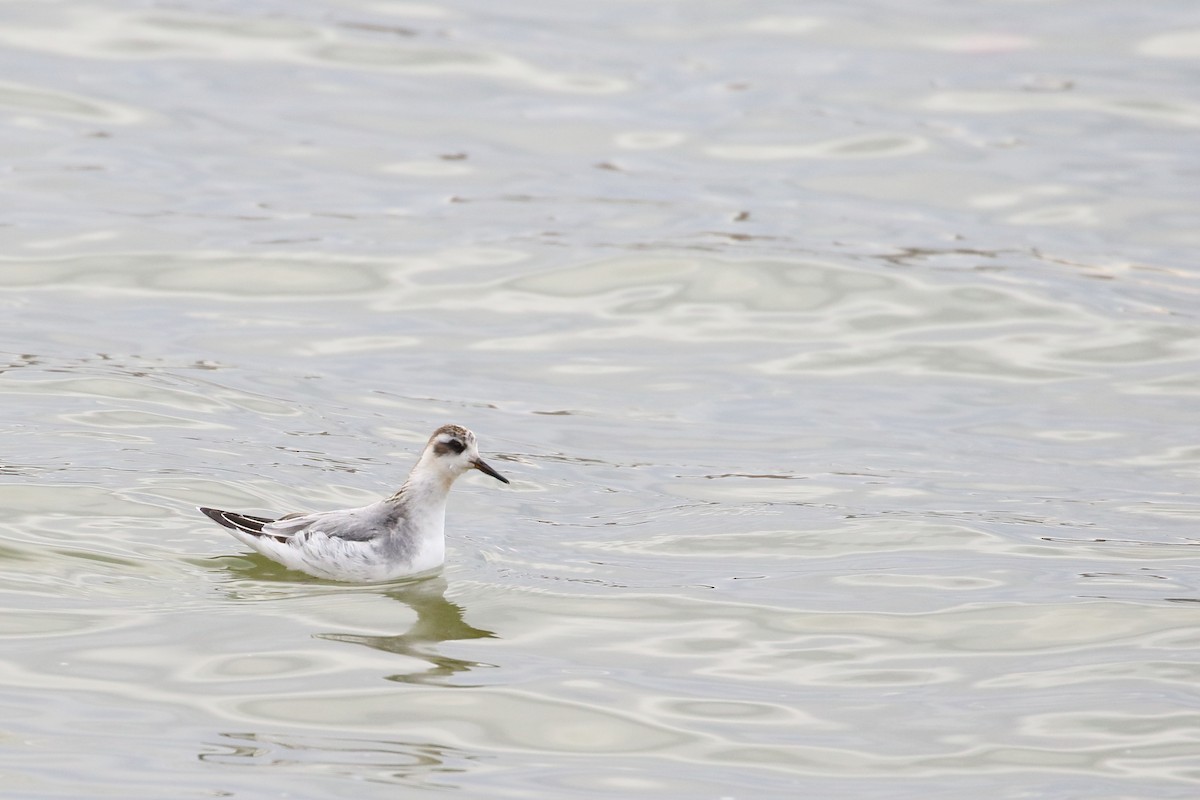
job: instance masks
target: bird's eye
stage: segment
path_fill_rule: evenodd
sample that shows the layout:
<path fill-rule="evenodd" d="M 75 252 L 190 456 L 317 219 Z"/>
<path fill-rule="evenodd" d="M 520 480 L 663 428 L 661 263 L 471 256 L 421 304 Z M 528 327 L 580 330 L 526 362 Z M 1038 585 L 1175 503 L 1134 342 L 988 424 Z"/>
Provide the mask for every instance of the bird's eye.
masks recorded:
<path fill-rule="evenodd" d="M 457 454 L 461 454 L 465 449 L 464 443 L 458 439 L 451 439 L 447 442 L 447 446 Z"/>

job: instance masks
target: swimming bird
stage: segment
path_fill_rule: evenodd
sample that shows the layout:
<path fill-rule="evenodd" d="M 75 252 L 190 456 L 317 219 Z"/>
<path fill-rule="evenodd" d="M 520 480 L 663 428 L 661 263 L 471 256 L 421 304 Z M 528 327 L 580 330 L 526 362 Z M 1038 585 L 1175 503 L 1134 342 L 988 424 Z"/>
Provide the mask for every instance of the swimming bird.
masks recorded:
<path fill-rule="evenodd" d="M 291 513 L 276 519 L 203 507 L 199 511 L 230 530 L 235 538 L 267 557 L 291 569 L 329 580 L 352 582 L 376 582 L 397 579 L 436 568 L 445 561 L 444 519 L 448 493 L 455 479 L 474 468 L 505 483 L 510 481 L 480 458 L 474 432 L 457 425 L 443 425 L 433 433 L 403 485 L 391 496 L 360 508 L 308 513 Z"/>

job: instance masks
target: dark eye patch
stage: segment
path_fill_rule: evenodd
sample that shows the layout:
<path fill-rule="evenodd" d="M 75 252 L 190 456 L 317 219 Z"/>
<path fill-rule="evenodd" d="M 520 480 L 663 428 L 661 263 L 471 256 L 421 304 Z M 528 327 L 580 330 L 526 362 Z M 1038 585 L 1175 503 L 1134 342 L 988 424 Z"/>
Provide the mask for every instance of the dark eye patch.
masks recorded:
<path fill-rule="evenodd" d="M 443 441 L 439 440 L 434 443 L 433 448 L 434 454 L 440 456 L 446 455 L 452 452 L 459 455 L 465 451 L 466 445 L 459 439 L 455 438 L 451 438 L 447 441 Z"/>

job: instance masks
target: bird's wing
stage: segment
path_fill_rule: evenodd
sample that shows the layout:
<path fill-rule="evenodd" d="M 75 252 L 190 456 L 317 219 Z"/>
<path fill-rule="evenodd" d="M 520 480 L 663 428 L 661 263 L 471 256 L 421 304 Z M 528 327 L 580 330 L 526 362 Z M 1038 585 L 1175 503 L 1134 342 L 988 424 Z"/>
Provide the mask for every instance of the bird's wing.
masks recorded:
<path fill-rule="evenodd" d="M 288 538 L 304 532 L 315 534 L 319 533 L 331 538 L 363 542 L 375 539 L 387 534 L 398 522 L 397 514 L 390 513 L 391 507 L 381 502 L 361 508 L 293 515 L 289 515 L 262 525 L 261 534 Z"/>

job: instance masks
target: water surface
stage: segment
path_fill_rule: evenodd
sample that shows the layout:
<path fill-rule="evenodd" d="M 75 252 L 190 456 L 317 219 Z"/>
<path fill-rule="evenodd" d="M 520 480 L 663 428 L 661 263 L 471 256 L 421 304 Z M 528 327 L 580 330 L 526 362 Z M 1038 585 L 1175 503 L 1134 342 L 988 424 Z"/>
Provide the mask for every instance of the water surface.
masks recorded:
<path fill-rule="evenodd" d="M 369 2 L 64 2 L 0 5 L 0 133 L 5 145 L 0 258 L 5 446 L 0 462 L 0 770 L 7 797 L 518 797 L 1193 798 L 1200 780 L 1197 664 L 1200 293 L 1196 271 L 1200 21 L 1190 3 L 861 3 L 824 7 L 772 3 L 404 4 Z M 345 587 L 295 575 L 249 554 L 193 510 L 197 504 L 277 512 L 362 504 L 396 487 L 432 428 L 466 423 L 513 486 L 464 477 L 450 501 L 448 565 L 435 579 Z"/>

